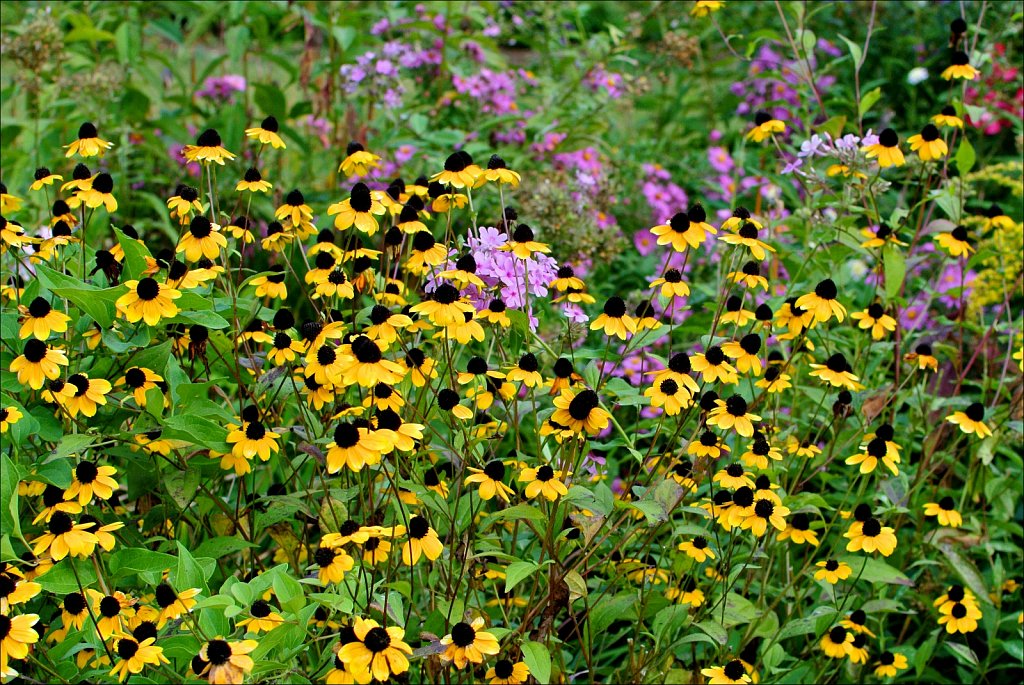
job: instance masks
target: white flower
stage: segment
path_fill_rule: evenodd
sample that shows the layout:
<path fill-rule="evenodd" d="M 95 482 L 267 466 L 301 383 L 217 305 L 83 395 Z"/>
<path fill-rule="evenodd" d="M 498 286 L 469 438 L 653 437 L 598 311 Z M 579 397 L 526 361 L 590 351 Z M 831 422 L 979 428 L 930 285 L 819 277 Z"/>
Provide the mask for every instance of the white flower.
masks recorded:
<path fill-rule="evenodd" d="M 911 85 L 917 85 L 928 79 L 929 75 L 927 68 L 923 67 L 917 67 L 910 70 L 907 75 L 907 82 Z"/>

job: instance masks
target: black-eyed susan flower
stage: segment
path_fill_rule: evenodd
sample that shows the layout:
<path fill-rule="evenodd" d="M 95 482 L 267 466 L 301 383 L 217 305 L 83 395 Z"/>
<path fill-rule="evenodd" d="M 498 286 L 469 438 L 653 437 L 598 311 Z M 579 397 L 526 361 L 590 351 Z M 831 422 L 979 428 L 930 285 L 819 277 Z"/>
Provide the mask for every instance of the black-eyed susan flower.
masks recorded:
<path fill-rule="evenodd" d="M 163 628 L 166 623 L 180 618 L 184 614 L 190 612 L 197 602 L 196 598 L 200 593 L 200 589 L 192 587 L 177 593 L 168 583 L 160 583 L 155 590 L 155 598 L 159 611 L 157 618 L 157 628 Z"/>
<path fill-rule="evenodd" d="M 351 141 L 347 146 L 345 159 L 341 162 L 338 171 L 349 177 L 358 176 L 365 176 L 369 173 L 370 169 L 377 168 L 381 160 L 380 156 L 371 153 L 365 149 L 363 145 L 355 141 Z"/>
<path fill-rule="evenodd" d="M 258 647 L 259 643 L 255 640 L 228 641 L 218 638 L 204 643 L 199 652 L 198 657 L 205 665 L 202 671 L 196 675 L 205 675 L 210 683 L 219 683 L 235 685 L 242 683 L 244 678 L 254 667 L 254 660 L 248 655 Z"/>
<path fill-rule="evenodd" d="M 852 568 L 847 564 L 830 558 L 829 560 L 817 562 L 816 566 L 819 570 L 814 573 L 814 579 L 819 581 L 824 580 L 829 583 L 834 585 L 840 581 L 848 579 L 852 573 Z"/>
<path fill-rule="evenodd" d="M 486 169 L 481 171 L 472 187 L 478 188 L 489 182 L 496 183 L 502 185 L 508 185 L 513 188 L 517 188 L 521 180 L 520 174 L 508 168 L 504 159 L 496 154 L 492 154 L 488 161 Z"/>
<path fill-rule="evenodd" d="M 927 124 L 920 133 L 909 137 L 907 142 L 910 144 L 911 150 L 917 152 L 922 161 L 928 161 L 941 159 L 948 154 L 948 147 L 945 141 L 941 137 L 938 128 L 933 124 Z"/>
<path fill-rule="evenodd" d="M 687 576 L 682 582 L 680 586 L 674 587 L 670 587 L 665 590 L 665 598 L 684 606 L 699 607 L 704 603 L 706 598 L 704 592 L 696 586 L 696 582 L 692 576 Z"/>
<path fill-rule="evenodd" d="M 848 310 L 837 300 L 838 290 L 834 282 L 830 279 L 825 279 L 816 286 L 814 292 L 800 296 L 795 302 L 796 306 L 812 314 L 815 323 L 823 323 L 834 317 L 841 323 L 844 319 Z"/>
<path fill-rule="evenodd" d="M 272 299 L 279 299 L 283 301 L 287 299 L 287 286 L 285 282 L 286 274 L 282 265 L 274 265 L 269 269 L 273 272 L 268 275 L 258 276 L 249 281 L 249 285 L 256 288 L 255 295 L 258 297 L 268 297 Z"/>
<path fill-rule="evenodd" d="M 758 238 L 758 228 L 753 222 L 747 221 L 742 224 L 737 232 L 726 232 L 718 238 L 729 245 L 740 245 L 747 248 L 755 259 L 760 260 L 764 260 L 769 252 L 777 251 L 772 247 Z"/>
<path fill-rule="evenodd" d="M 907 243 L 900 241 L 896 232 L 887 224 L 883 222 L 876 228 L 866 227 L 859 232 L 867 239 L 861 243 L 861 247 L 868 248 L 879 248 L 889 244 L 906 247 Z"/>
<path fill-rule="evenodd" d="M 530 675 L 529 667 L 522 661 L 514 662 L 509 659 L 500 659 L 486 672 L 485 677 L 489 679 L 489 685 L 524 685 L 527 681 Z"/>
<path fill-rule="evenodd" d="M 993 435 L 991 429 L 984 423 L 985 409 L 983 404 L 975 402 L 962 411 L 956 411 L 951 415 L 946 417 L 946 421 L 958 426 L 962 432 L 969 435 L 974 434 L 980 438 L 984 438 Z"/>
<path fill-rule="evenodd" d="M 277 453 L 280 449 L 278 442 L 280 435 L 267 429 L 259 420 L 248 422 L 243 422 L 242 426 L 230 431 L 227 436 L 226 441 L 232 445 L 232 454 L 239 458 L 251 459 L 257 455 L 262 461 L 268 461 L 272 453 Z"/>
<path fill-rule="evenodd" d="M 349 361 L 349 356 L 339 348 L 335 348 L 332 344 L 327 343 L 319 346 L 311 345 L 306 358 L 305 376 L 312 377 L 321 385 L 342 386 L 343 372 Z"/>
<path fill-rule="evenodd" d="M 782 460 L 782 454 L 778 447 L 774 446 L 766 437 L 759 433 L 755 434 L 753 442 L 748 446 L 747 451 L 741 455 L 741 459 L 746 466 L 763 470 L 768 468 L 770 460 L 778 461 Z"/>
<path fill-rule="evenodd" d="M 119 206 L 113 195 L 114 183 L 111 175 L 102 171 L 93 178 L 88 188 L 79 189 L 67 202 L 70 207 L 75 208 L 82 204 L 89 208 L 93 209 L 103 206 L 109 214 L 115 212 Z"/>
<path fill-rule="evenodd" d="M 68 360 L 66 354 L 62 349 L 53 347 L 38 339 L 33 338 L 26 341 L 22 354 L 12 361 L 9 370 L 17 374 L 18 382 L 35 390 L 41 389 L 46 380 L 55 380 L 61 375 L 60 366 L 68 366 Z"/>
<path fill-rule="evenodd" d="M 864 634 L 873 638 L 877 636 L 866 625 L 867 617 L 866 612 L 862 609 L 857 609 L 851 613 L 839 623 L 844 627 L 858 634 Z"/>
<path fill-rule="evenodd" d="M 504 301 L 499 298 L 492 298 L 485 309 L 481 310 L 477 313 L 477 317 L 494 325 L 504 328 L 509 328 L 511 325 L 511 320 L 507 313 L 508 308 Z"/>
<path fill-rule="evenodd" d="M 223 166 L 225 161 L 234 159 L 235 155 L 224 148 L 219 133 L 213 129 L 207 129 L 200 134 L 195 145 L 185 145 L 182 150 L 184 157 L 190 162 L 205 164 L 213 162 Z"/>
<path fill-rule="evenodd" d="M 123 637 L 116 641 L 115 650 L 119 660 L 109 674 L 118 676 L 118 682 L 123 682 L 129 675 L 141 673 L 146 665 L 156 666 L 170 662 L 163 654 L 163 649 L 155 645 L 155 637 L 150 637 L 140 642 L 133 638 Z"/>
<path fill-rule="evenodd" d="M 810 364 L 811 371 L 809 375 L 822 380 L 835 387 L 842 387 L 852 392 L 865 389 L 859 381 L 859 376 L 853 374 L 848 361 L 843 353 L 835 353 L 828 358 L 824 364 Z"/>
<path fill-rule="evenodd" d="M 103 379 L 90 379 L 85 373 L 77 373 L 69 376 L 65 388 L 67 392 L 63 404 L 69 415 L 73 418 L 80 413 L 90 418 L 95 415 L 98 407 L 106 404 L 106 396 L 112 389 L 110 382 Z"/>
<path fill-rule="evenodd" d="M 33 335 L 36 339 L 43 341 L 49 338 L 52 333 L 63 333 L 67 330 L 68 324 L 71 320 L 69 316 L 53 308 L 49 301 L 42 297 L 38 296 L 26 307 L 22 305 L 19 309 L 22 313 L 21 319 L 22 325 L 19 331 L 19 339 L 25 339 Z"/>
<path fill-rule="evenodd" d="M 184 252 L 186 261 L 196 262 L 203 258 L 214 260 L 220 255 L 221 249 L 225 248 L 227 243 L 219 225 L 211 223 L 205 216 L 199 215 L 191 219 L 189 229 L 182 236 L 176 248 L 176 253 Z"/>
<path fill-rule="evenodd" d="M 407 530 L 408 539 L 402 546 L 402 564 L 413 565 L 423 556 L 432 561 L 440 557 L 443 551 L 443 546 L 436 532 L 429 524 L 428 520 L 421 516 L 417 515 L 410 518 Z"/>
<path fill-rule="evenodd" d="M 258 634 L 262 632 L 269 632 L 278 627 L 284 623 L 284 618 L 278 613 L 274 611 L 270 604 L 265 600 L 259 599 L 251 603 L 249 610 L 249 616 L 242 620 L 237 622 L 236 627 L 245 627 L 248 633 Z"/>
<path fill-rule="evenodd" d="M 168 318 L 176 316 L 180 309 L 172 302 L 181 296 L 180 291 L 158 282 L 149 276 L 139 280 L 128 281 L 123 284 L 128 291 L 115 302 L 116 310 L 130 323 L 135 323 L 141 320 L 151 327 L 158 324 L 162 318 Z"/>
<path fill-rule="evenodd" d="M 86 598 L 79 592 L 75 591 L 65 595 L 62 601 L 61 608 L 61 619 L 63 627 L 67 630 L 80 630 L 89 618 L 89 613 Z"/>
<path fill-rule="evenodd" d="M 736 369 L 742 373 L 750 373 L 755 376 L 760 376 L 763 370 L 763 364 L 759 356 L 761 348 L 761 337 L 754 332 L 745 336 L 738 341 L 728 341 L 721 346 L 722 352 L 728 357 L 735 360 Z"/>
<path fill-rule="evenodd" d="M 935 237 L 935 241 L 952 257 L 966 257 L 974 251 L 966 226 L 958 225 L 952 231 L 941 233 Z"/>
<path fill-rule="evenodd" d="M 13 406 L 0 407 L 0 434 L 6 433 L 10 427 L 17 423 L 23 416 L 23 415 L 19 408 L 12 405 Z"/>
<path fill-rule="evenodd" d="M 575 371 L 574 365 L 570 359 L 561 357 L 555 361 L 552 371 L 554 376 L 549 394 L 554 395 L 559 393 L 563 390 L 572 386 L 577 383 L 581 383 L 583 379 Z"/>
<path fill-rule="evenodd" d="M 194 212 L 201 215 L 206 210 L 199 198 L 199 191 L 194 187 L 183 184 L 179 184 L 175 191 L 175 195 L 168 199 L 166 204 L 170 211 L 170 218 L 177 219 L 180 225 L 185 225 L 189 223 Z"/>
<path fill-rule="evenodd" d="M 517 257 L 521 259 L 529 259 L 536 252 L 546 253 L 550 252 L 550 245 L 535 240 L 535 234 L 532 228 L 528 225 L 524 223 L 519 223 L 511 234 L 511 239 L 503 245 L 499 249 L 503 251 L 510 251 Z"/>
<path fill-rule="evenodd" d="M 860 312 L 855 312 L 850 315 L 850 318 L 858 322 L 858 328 L 871 331 L 872 340 L 880 340 L 885 337 L 888 333 L 894 331 L 897 326 L 897 322 L 891 315 L 887 314 L 883 305 L 878 302 L 874 302 L 866 309 Z"/>
<path fill-rule="evenodd" d="M 357 384 L 363 387 L 371 388 L 380 383 L 395 385 L 401 381 L 404 372 L 402 366 L 388 359 L 384 359 L 381 347 L 377 342 L 364 335 L 360 335 L 354 338 L 349 346 L 351 354 L 346 355 L 342 369 L 343 385 Z"/>
<path fill-rule="evenodd" d="M 128 621 L 135 615 L 137 600 L 119 590 L 109 594 L 88 588 L 86 592 L 91 600 L 92 614 L 96 621 L 96 627 L 101 637 L 105 640 L 114 636 L 127 635 Z"/>
<path fill-rule="evenodd" d="M 677 549 L 686 553 L 688 557 L 693 559 L 700 564 L 708 559 L 715 559 L 716 555 L 709 545 L 707 539 L 703 536 L 697 536 L 692 539 L 684 541 L 678 545 Z"/>
<path fill-rule="evenodd" d="M 825 634 L 820 642 L 820 646 L 823 652 L 830 658 L 840 659 L 848 657 L 853 649 L 854 634 L 841 626 L 835 626 Z"/>
<path fill-rule="evenodd" d="M 939 626 L 944 626 L 948 634 L 960 633 L 965 634 L 973 632 L 978 629 L 978 620 L 982 618 L 982 612 L 976 604 L 964 602 L 945 603 L 939 607 L 940 615 L 938 622 Z"/>
<path fill-rule="evenodd" d="M 950 609 L 955 604 L 960 603 L 971 606 L 977 606 L 977 599 L 971 590 L 957 584 L 949 587 L 945 593 L 933 601 L 933 606 L 937 607 L 941 611 Z"/>
<path fill-rule="evenodd" d="M 893 528 L 884 525 L 877 519 L 870 516 L 865 522 L 858 521 L 854 522 L 844 536 L 850 540 L 846 547 L 847 551 L 854 552 L 863 551 L 869 553 L 880 552 L 883 556 L 890 557 L 897 545 L 897 540 Z"/>
<path fill-rule="evenodd" d="M 336 473 L 345 467 L 356 473 L 368 465 L 374 465 L 380 462 L 382 454 L 393 447 L 387 437 L 369 429 L 369 425 L 363 425 L 353 422 L 341 422 L 335 427 L 333 435 L 334 440 L 327 445 L 328 450 L 326 456 L 328 473 Z"/>
<path fill-rule="evenodd" d="M 869 653 L 867 647 L 868 636 L 860 633 L 855 633 L 851 647 L 849 657 L 852 664 L 866 664 L 869 657 Z"/>
<path fill-rule="evenodd" d="M 905 162 L 903 153 L 899 147 L 899 137 L 893 129 L 887 127 L 878 136 L 878 142 L 861 148 L 867 159 L 877 158 L 879 167 L 884 168 L 892 166 L 903 166 Z"/>
<path fill-rule="evenodd" d="M 550 501 L 554 500 L 568 493 L 568 489 L 563 481 L 564 476 L 562 471 L 553 469 L 550 465 L 545 464 L 537 468 L 525 468 L 519 473 L 518 481 L 527 484 L 523 494 L 528 498 L 533 499 L 541 495 Z"/>
<path fill-rule="evenodd" d="M 915 348 L 913 352 L 904 355 L 904 360 L 916 365 L 917 369 L 922 371 L 929 370 L 936 373 L 938 369 L 938 360 L 934 355 L 931 345 L 924 343 L 920 343 Z"/>
<path fill-rule="evenodd" d="M 718 459 L 725 453 L 730 452 L 730 448 L 720 436 L 716 435 L 713 431 L 706 430 L 701 433 L 700 439 L 691 441 L 687 447 L 687 454 L 698 457 L 708 457 L 712 459 Z"/>
<path fill-rule="evenodd" d="M 63 181 L 63 176 L 54 174 L 47 167 L 38 167 L 34 173 L 34 180 L 30 187 L 31 190 L 36 191 L 40 190 L 47 186 L 51 186 L 56 181 Z M 3 211 L 7 211 L 5 208 Z"/>
<path fill-rule="evenodd" d="M 496 495 L 508 504 L 510 496 L 514 494 L 513 490 L 503 482 L 506 474 L 505 464 L 500 460 L 495 459 L 487 463 L 483 469 L 468 467 L 472 475 L 467 476 L 464 482 L 466 485 L 477 484 L 479 497 L 483 500 L 490 500 Z"/>
<path fill-rule="evenodd" d="M 892 678 L 896 677 L 901 670 L 906 670 L 909 666 L 906 656 L 900 653 L 895 653 L 888 651 L 884 651 L 879 656 L 879 658 L 875 665 L 874 673 L 877 677 Z"/>
<path fill-rule="evenodd" d="M 759 287 L 767 291 L 768 287 L 768 281 L 761 273 L 761 267 L 759 262 L 750 260 L 744 263 L 739 271 L 730 272 L 726 275 L 733 283 L 741 283 L 746 287 L 751 289 Z M 731 233 L 722 236 L 723 241 L 726 235 L 735 235 Z M 740 240 L 739 238 L 734 238 L 733 241 Z M 749 223 L 754 224 L 751 222 L 744 222 Z"/>
<path fill-rule="evenodd" d="M 961 50 L 957 50 L 953 52 L 951 59 L 951 64 L 941 73 L 941 77 L 946 80 L 957 79 L 973 80 L 977 78 L 980 72 L 969 63 L 969 57 L 967 53 Z"/>
<path fill-rule="evenodd" d="M 867 442 L 862 448 L 861 452 L 846 459 L 847 465 L 859 465 L 860 473 L 865 474 L 872 473 L 880 462 L 895 475 L 899 474 L 897 466 L 901 459 L 898 452 L 889 449 L 885 439 L 876 437 Z"/>
<path fill-rule="evenodd" d="M 285 149 L 286 146 L 279 134 L 279 124 L 276 118 L 271 115 L 263 119 L 259 126 L 246 129 L 245 132 L 246 136 L 257 141 L 262 145 L 270 145 L 276 149 Z"/>
<path fill-rule="evenodd" d="M 744 487 L 753 488 L 754 484 L 750 473 L 746 472 L 741 464 L 737 463 L 733 463 L 716 473 L 713 478 L 713 482 L 719 483 L 724 488 L 735 490 Z"/>
<path fill-rule="evenodd" d="M 479 177 L 483 175 L 483 170 L 473 162 L 472 158 L 467 152 L 460 150 L 450 155 L 445 162 L 443 171 L 430 177 L 431 182 L 439 183 L 454 188 L 472 188 Z"/>
<path fill-rule="evenodd" d="M 779 393 L 787 389 L 792 387 L 790 375 L 785 373 L 778 367 L 773 366 L 766 369 L 764 376 L 755 383 L 755 386 L 762 388 L 768 393 Z"/>
<path fill-rule="evenodd" d="M 707 681 L 708 685 L 738 685 L 752 682 L 743 665 L 739 659 L 733 659 L 723 666 L 719 666 L 701 669 L 701 674 L 707 677 Z"/>
<path fill-rule="evenodd" d="M 773 499 L 759 496 L 754 499 L 752 514 L 745 517 L 739 526 L 743 529 L 749 529 L 758 537 L 762 537 L 771 525 L 780 532 L 786 530 L 786 521 L 785 516 L 789 515 L 790 510 Z"/>
<path fill-rule="evenodd" d="M 0 614 L 0 673 L 5 679 L 18 674 L 9 667 L 10 659 L 23 660 L 28 657 L 31 647 L 38 642 L 39 634 L 33 627 L 39 620 L 39 616 L 35 614 L 23 614 L 16 616 L 10 616 L 6 614 Z"/>
<path fill-rule="evenodd" d="M 243 216 L 239 216 L 232 219 L 231 223 L 227 227 L 228 231 L 235 240 L 240 240 L 245 244 L 250 244 L 254 242 L 255 238 L 250 230 L 250 223 L 247 217 Z"/>
<path fill-rule="evenodd" d="M 753 434 L 753 422 L 762 420 L 760 416 L 748 413 L 748 406 L 746 400 L 741 395 L 734 395 L 725 401 L 716 399 L 715 406 L 709 414 L 707 421 L 708 426 L 715 426 L 724 430 L 734 429 L 739 435 L 750 438 Z"/>
<path fill-rule="evenodd" d="M 712 345 L 703 353 L 695 354 L 691 362 L 692 369 L 701 374 L 705 383 L 712 383 L 717 381 L 726 384 L 738 384 L 738 374 L 736 369 L 728 362 L 723 350 L 720 346 Z"/>
<path fill-rule="evenodd" d="M 446 649 L 440 656 L 443 663 L 454 662 L 458 669 L 465 668 L 468 663 L 479 664 L 488 656 L 500 653 L 500 646 L 496 638 L 490 633 L 482 630 L 485 624 L 483 617 L 477 617 L 471 623 L 461 622 L 454 625 L 450 633 L 442 638 L 440 642 Z"/>
<path fill-rule="evenodd" d="M 69 158 L 77 154 L 84 158 L 96 156 L 102 156 L 108 150 L 113 147 L 113 143 L 107 141 L 99 138 L 97 128 L 90 122 L 84 122 L 79 129 L 77 139 L 65 146 L 66 150 L 65 156 Z"/>
<path fill-rule="evenodd" d="M 624 340 L 631 334 L 636 332 L 636 320 L 627 314 L 625 302 L 619 296 L 612 296 L 605 303 L 602 314 L 597 317 L 590 325 L 590 330 L 600 330 L 609 336 L 616 336 Z"/>
<path fill-rule="evenodd" d="M 786 529 L 779 533 L 778 538 L 780 541 L 789 539 L 795 544 L 807 544 L 816 547 L 820 544 L 818 538 L 816 531 L 810 529 L 810 521 L 807 515 L 803 513 L 797 513 L 788 520 Z"/>
<path fill-rule="evenodd" d="M 959 528 L 963 523 L 961 513 L 957 511 L 955 502 L 951 496 L 945 496 L 937 502 L 932 502 L 924 504 L 924 510 L 925 516 L 936 517 L 939 524 L 953 528 Z"/>
<path fill-rule="evenodd" d="M 660 296 L 670 299 L 677 297 L 687 297 L 690 293 L 689 286 L 683 281 L 682 276 L 679 270 L 674 268 L 670 268 L 659 278 L 650 283 L 650 288 L 660 288 Z"/>
<path fill-rule="evenodd" d="M 380 681 L 386 681 L 393 675 L 400 675 L 409 669 L 408 655 L 413 653 L 411 647 L 403 641 L 405 631 L 398 627 L 384 628 L 374 620 L 356 617 L 352 626 L 356 640 L 342 646 L 338 653 L 339 657 L 353 674 L 368 674 Z"/>
<path fill-rule="evenodd" d="M 932 116 L 931 121 L 937 126 L 941 126 L 945 127 L 962 129 L 964 125 L 963 119 L 959 117 L 955 108 L 951 105 L 944 106 L 939 114 Z"/>
<path fill-rule="evenodd" d="M 72 482 L 63 495 L 66 500 L 72 500 L 77 499 L 80 504 L 84 506 L 90 503 L 94 496 L 102 500 L 108 500 L 119 486 L 117 482 L 112 478 L 116 473 L 116 469 L 111 466 L 100 466 L 93 462 L 87 461 L 82 461 L 74 469 Z"/>
<path fill-rule="evenodd" d="M 317 233 L 317 229 L 312 223 L 312 210 L 305 202 L 304 195 L 297 189 L 293 189 L 286 196 L 282 205 L 275 209 L 275 218 L 283 223 L 288 231 L 294 234 L 298 239 L 303 240 Z"/>
<path fill-rule="evenodd" d="M 313 555 L 313 559 L 318 569 L 317 576 L 321 585 L 338 584 L 342 582 L 345 574 L 354 567 L 354 559 L 343 550 L 337 547 L 321 545 Z"/>
<path fill-rule="evenodd" d="M 556 409 L 550 419 L 555 422 L 578 434 L 584 433 L 595 434 L 605 429 L 610 421 L 610 415 L 599 406 L 600 402 L 597 393 L 589 389 L 582 390 L 578 393 L 568 387 L 553 401 Z"/>
<path fill-rule="evenodd" d="M 657 237 L 657 245 L 671 245 L 676 252 L 683 252 L 688 248 L 695 249 L 708 239 L 708 234 L 714 234 L 718 232 L 713 228 L 709 231 L 704 228 L 702 222 L 693 222 L 686 212 L 678 212 L 672 216 L 667 224 L 657 225 L 650 229 L 651 233 Z"/>
<path fill-rule="evenodd" d="M 274 187 L 271 183 L 263 179 L 261 172 L 256 167 L 250 167 L 245 173 L 242 180 L 238 182 L 235 189 L 239 192 L 245 192 L 258 193 L 256 192 L 268 193 Z"/>
<path fill-rule="evenodd" d="M 406 270 L 415 275 L 422 275 L 431 267 L 435 267 L 445 263 L 448 256 L 448 249 L 443 243 L 439 243 L 429 231 L 419 231 L 413 235 L 409 257 L 405 264 Z"/>
<path fill-rule="evenodd" d="M 5 562 L 0 562 L 0 613 L 7 614 L 12 606 L 27 602 L 40 593 L 43 587 L 38 583 L 27 579 L 20 570 Z"/>
<path fill-rule="evenodd" d="M 465 313 L 471 313 L 475 311 L 473 305 L 466 300 L 460 297 L 458 289 L 448 283 L 441 283 L 426 299 L 417 304 L 412 306 L 410 311 L 427 317 L 433 325 L 444 326 L 465 322 Z"/>
<path fill-rule="evenodd" d="M 506 377 L 509 382 L 522 382 L 525 386 L 530 388 L 543 387 L 545 382 L 543 377 L 539 371 L 539 363 L 536 357 L 533 353 L 527 352 L 521 356 L 516 366 L 509 370 Z"/>
<path fill-rule="evenodd" d="M 348 199 L 330 205 L 328 209 L 328 215 L 335 216 L 334 227 L 338 230 L 346 230 L 354 225 L 359 231 L 371 236 L 377 232 L 379 225 L 376 217 L 385 214 L 386 208 L 373 193 L 366 184 L 359 182 L 354 185 Z"/>
<path fill-rule="evenodd" d="M 267 353 L 267 357 L 276 366 L 280 366 L 295 361 L 297 355 L 305 353 L 305 342 L 293 339 L 290 334 L 283 332 L 278 332 L 273 339 L 270 349 Z"/>
<path fill-rule="evenodd" d="M 746 139 L 755 142 L 761 142 L 777 133 L 781 134 L 787 129 L 783 121 L 773 118 L 772 115 L 764 111 L 760 111 L 755 114 L 754 123 L 754 127 L 745 135 Z"/>
<path fill-rule="evenodd" d="M 672 416 L 679 414 L 682 409 L 693 405 L 693 394 L 689 388 L 672 377 L 664 377 L 657 381 L 644 392 L 644 396 L 650 398 L 652 407 L 663 408 L 667 415 Z"/>

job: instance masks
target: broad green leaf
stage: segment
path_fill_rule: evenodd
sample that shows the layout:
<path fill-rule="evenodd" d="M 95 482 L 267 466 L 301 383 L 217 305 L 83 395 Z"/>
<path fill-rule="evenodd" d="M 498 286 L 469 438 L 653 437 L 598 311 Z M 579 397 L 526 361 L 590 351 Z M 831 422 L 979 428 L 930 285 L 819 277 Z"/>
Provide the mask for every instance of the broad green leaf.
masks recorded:
<path fill-rule="evenodd" d="M 540 642 L 532 641 L 522 643 L 521 648 L 524 661 L 529 670 L 531 675 L 536 679 L 538 683 L 545 683 L 550 682 L 551 670 L 551 659 L 550 654 L 546 646 Z"/>
<path fill-rule="evenodd" d="M 108 328 L 112 325 L 116 311 L 114 302 L 127 291 L 121 286 L 103 289 L 87 284 L 40 264 L 35 267 L 41 284 L 56 295 L 68 299 L 84 312 L 93 318 L 103 328 Z"/>
<path fill-rule="evenodd" d="M 728 634 L 721 624 L 713 620 L 709 619 L 695 624 L 697 628 L 703 631 L 720 645 L 725 645 L 728 641 Z"/>
<path fill-rule="evenodd" d="M 226 428 L 202 417 L 186 415 L 166 417 L 163 422 L 164 429 L 163 437 L 168 439 L 185 440 L 199 448 L 212 449 L 224 453 L 230 450 L 230 446 L 226 442 L 227 432 Z"/>
<path fill-rule="evenodd" d="M 885 583 L 913 587 L 914 583 L 902 572 L 881 560 L 869 557 L 844 555 L 838 559 L 847 563 L 853 571 L 852 580 L 859 572 L 861 580 L 871 583 Z M 863 565 L 863 572 L 859 571 Z"/>
<path fill-rule="evenodd" d="M 147 267 L 147 257 L 151 258 L 151 254 L 148 249 L 143 243 L 124 234 L 120 229 L 115 227 L 114 230 L 124 254 L 124 280 L 139 280 Z"/>
<path fill-rule="evenodd" d="M 859 68 L 863 59 L 863 51 L 861 47 L 848 38 L 841 34 L 838 34 L 840 39 L 846 44 L 853 60 L 855 69 Z"/>
<path fill-rule="evenodd" d="M 51 569 L 36 580 L 42 587 L 43 591 L 61 596 L 69 593 L 80 591 L 78 581 L 81 580 L 81 587 L 93 586 L 97 581 L 96 571 L 91 561 L 66 557 Z"/>
<path fill-rule="evenodd" d="M 18 494 L 18 485 L 20 478 L 20 470 L 6 454 L 0 456 L 0 523 L 3 530 L 19 538 L 22 536 L 20 525 Z"/>
<path fill-rule="evenodd" d="M 992 603 L 985 583 L 974 564 L 962 556 L 958 550 L 948 543 L 943 542 L 935 545 L 944 555 L 959 575 L 980 601 L 991 607 Z"/>
<path fill-rule="evenodd" d="M 974 165 L 976 160 L 976 154 L 974 149 L 967 137 L 962 137 L 955 156 L 955 161 L 961 176 L 965 176 L 970 172 Z"/>
<path fill-rule="evenodd" d="M 517 585 L 538 570 L 540 566 L 534 562 L 524 561 L 520 561 L 509 564 L 506 570 L 505 592 L 509 592 Z"/>
<path fill-rule="evenodd" d="M 905 257 L 901 251 L 896 246 L 888 245 L 883 249 L 883 264 L 884 268 L 886 296 L 887 300 L 891 300 L 899 294 L 907 270 Z"/>
<path fill-rule="evenodd" d="M 880 87 L 877 87 L 862 95 L 859 110 L 860 117 L 863 117 L 878 101 L 881 97 L 882 93 Z"/>

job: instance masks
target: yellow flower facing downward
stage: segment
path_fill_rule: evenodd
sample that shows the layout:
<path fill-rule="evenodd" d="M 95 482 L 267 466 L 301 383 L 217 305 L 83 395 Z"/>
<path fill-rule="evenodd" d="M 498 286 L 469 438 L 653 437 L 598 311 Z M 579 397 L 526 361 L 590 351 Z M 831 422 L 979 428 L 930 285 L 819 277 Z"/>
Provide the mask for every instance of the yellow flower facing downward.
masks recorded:
<path fill-rule="evenodd" d="M 973 434 L 981 438 L 989 437 L 993 435 L 992 430 L 984 423 L 985 409 L 981 403 L 974 402 L 963 411 L 957 411 L 946 418 L 946 421 L 958 426 L 962 432 L 969 435 Z"/>
<path fill-rule="evenodd" d="M 90 122 L 85 122 L 80 126 L 77 139 L 63 147 L 67 148 L 66 157 L 70 158 L 76 154 L 84 158 L 96 156 L 102 156 L 108 150 L 113 147 L 113 143 L 104 140 L 99 137 L 95 125 Z"/>
<path fill-rule="evenodd" d="M 908 142 L 912 150 L 917 152 L 922 161 L 929 161 L 941 159 L 948 154 L 948 147 L 946 143 L 940 136 L 939 129 L 933 124 L 927 124 L 920 133 L 908 138 Z"/>

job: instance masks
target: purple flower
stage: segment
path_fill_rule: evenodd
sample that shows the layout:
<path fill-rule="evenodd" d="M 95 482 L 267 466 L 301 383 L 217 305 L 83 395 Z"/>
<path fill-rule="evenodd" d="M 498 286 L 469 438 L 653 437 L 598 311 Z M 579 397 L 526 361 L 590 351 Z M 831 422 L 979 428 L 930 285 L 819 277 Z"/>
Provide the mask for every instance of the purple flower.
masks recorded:
<path fill-rule="evenodd" d="M 234 93 L 245 91 L 247 86 L 246 79 L 240 75 L 230 74 L 225 76 L 215 77 L 209 77 L 205 79 L 202 89 L 196 92 L 197 97 L 208 98 L 220 102 L 233 102 L 234 98 Z"/>
<path fill-rule="evenodd" d="M 730 173 L 736 165 L 729 152 L 724 147 L 718 146 L 713 146 L 708 149 L 708 159 L 709 163 L 714 170 L 720 173 Z"/>

